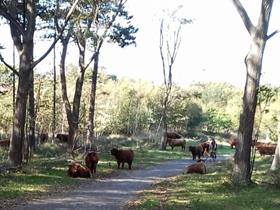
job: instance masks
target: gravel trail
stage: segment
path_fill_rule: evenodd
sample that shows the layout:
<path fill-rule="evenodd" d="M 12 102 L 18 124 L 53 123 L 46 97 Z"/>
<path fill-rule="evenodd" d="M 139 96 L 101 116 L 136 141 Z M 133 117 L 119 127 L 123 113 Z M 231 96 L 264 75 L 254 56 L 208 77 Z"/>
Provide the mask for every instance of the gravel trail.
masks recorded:
<path fill-rule="evenodd" d="M 152 184 L 163 180 L 165 177 L 174 176 L 182 172 L 185 168 L 185 167 L 194 162 L 189 158 L 169 161 L 135 170 L 119 170 L 117 175 L 111 178 L 95 180 L 82 185 L 70 191 L 62 192 L 58 195 L 30 201 L 26 204 L 17 207 L 13 210 L 115 210 L 119 209 L 129 200 L 135 197 L 140 192 Z M 225 158 L 222 157 L 217 157 L 217 160 Z"/>

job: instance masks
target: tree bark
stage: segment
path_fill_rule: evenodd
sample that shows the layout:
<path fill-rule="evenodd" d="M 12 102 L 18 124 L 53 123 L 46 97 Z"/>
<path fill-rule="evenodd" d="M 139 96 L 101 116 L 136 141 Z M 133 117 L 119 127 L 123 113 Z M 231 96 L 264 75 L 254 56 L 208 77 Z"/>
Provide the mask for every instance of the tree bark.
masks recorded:
<path fill-rule="evenodd" d="M 66 114 L 69 127 L 69 136 L 70 134 L 70 127 L 72 127 L 72 123 L 71 125 L 72 119 L 72 115 L 71 106 L 68 97 L 67 90 L 67 86 L 65 72 L 65 63 L 68 45 L 71 36 L 71 32 L 69 30 L 68 33 L 66 37 L 61 39 L 62 47 L 62 51 L 60 61 L 60 73 L 61 83 L 62 99 L 63 101 Z M 73 137 L 68 143 L 71 148 L 73 141 L 72 143 Z M 73 132 L 72 131 L 71 136 Z"/>
<path fill-rule="evenodd" d="M 278 116 L 278 123 L 277 132 L 278 136 L 277 145 L 274 156 L 272 164 L 270 169 L 271 171 L 275 171 L 280 168 L 280 116 Z"/>
<path fill-rule="evenodd" d="M 245 10 L 239 0 L 232 0 L 237 9 L 242 19 L 244 24 L 252 39 L 250 50 L 245 59 L 246 68 L 247 72 L 246 76 L 246 80 L 243 97 L 243 106 L 242 111 L 240 117 L 238 133 L 238 143 L 236 147 L 236 151 L 234 157 L 234 163 L 232 177 L 232 182 L 236 185 L 250 184 L 251 180 L 250 166 L 252 136 L 253 132 L 255 115 L 257 100 L 257 90 L 259 86 L 260 79 L 261 73 L 263 56 L 266 43 L 267 39 L 267 33 L 269 20 L 273 1 L 269 0 L 263 0 L 260 14 L 258 24 L 256 27 L 252 25 L 251 21 Z"/>
<path fill-rule="evenodd" d="M 27 0 L 25 9 L 24 7 L 23 23 L 17 22 L 18 12 L 15 5 L 11 4 L 10 11 L 3 11 L 3 8 L 1 6 L 1 14 L 4 13 L 4 17 L 8 19 L 9 17 L 5 14 L 11 14 L 10 29 L 12 38 L 15 45 L 19 54 L 19 72 L 18 85 L 16 97 L 15 112 L 13 120 L 13 128 L 11 136 L 11 141 L 9 149 L 9 161 L 13 166 L 17 166 L 22 164 L 23 154 L 23 143 L 25 136 L 24 127 L 25 129 L 26 111 L 27 99 L 33 70 L 32 66 L 33 58 L 33 50 L 34 44 L 33 40 L 35 28 L 36 14 L 35 5 L 35 1 L 31 0 Z M 27 21 L 25 23 L 25 17 Z"/>
<path fill-rule="evenodd" d="M 93 140 L 94 134 L 94 124 L 95 106 L 96 93 L 97 83 L 98 70 L 99 56 L 99 51 L 97 51 L 95 57 L 94 62 L 94 66 L 92 74 L 91 88 L 89 100 L 88 116 L 87 125 L 87 139 L 86 144 L 90 144 L 90 143 L 94 144 Z"/>

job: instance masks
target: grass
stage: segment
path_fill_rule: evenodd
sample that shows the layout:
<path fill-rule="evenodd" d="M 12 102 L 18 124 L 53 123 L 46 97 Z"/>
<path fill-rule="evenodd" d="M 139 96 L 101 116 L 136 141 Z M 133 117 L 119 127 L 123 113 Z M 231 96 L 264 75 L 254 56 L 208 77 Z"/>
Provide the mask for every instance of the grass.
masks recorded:
<path fill-rule="evenodd" d="M 58 191 L 62 188 L 66 188 L 74 184 L 78 184 L 85 181 L 90 181 L 86 179 L 74 179 L 67 176 L 68 161 L 70 157 L 66 152 L 66 146 L 55 144 L 44 144 L 38 148 L 31 161 L 23 166 L 22 170 L 15 173 L 0 174 L 0 203 L 6 199 L 16 199 L 22 197 L 30 197 L 53 191 Z M 173 151 L 169 150 L 165 151 L 161 151 L 158 149 L 154 149 L 142 147 L 138 147 L 137 145 L 130 145 L 135 151 L 135 159 L 132 166 L 134 170 L 149 164 L 156 164 L 163 161 L 185 157 L 187 153 L 178 148 Z M 100 152 L 100 160 L 98 164 L 96 178 L 102 178 L 110 176 L 113 171 L 118 169 L 115 159 L 107 152 Z M 78 156 L 76 160 L 83 162 L 82 156 Z M 127 165 L 125 165 L 126 169 Z"/>
<path fill-rule="evenodd" d="M 270 175 L 267 172 L 271 163 L 271 158 L 258 157 L 256 163 L 256 170 L 253 176 L 254 183 L 248 186 L 244 186 L 240 188 L 232 186 L 229 179 L 232 167 L 231 162 L 227 161 L 207 165 L 208 172 L 206 175 L 190 174 L 183 173 L 175 177 L 172 177 L 163 182 L 154 185 L 149 189 L 143 192 L 138 198 L 127 205 L 125 209 L 156 209 L 175 210 L 184 209 L 203 210 L 207 209 L 212 210 L 246 210 L 250 209 L 259 210 L 275 210 L 280 209 L 280 192 L 279 185 L 277 186 L 268 184 Z"/>
<path fill-rule="evenodd" d="M 20 199 L 31 198 L 45 194 L 58 192 L 65 188 L 66 189 L 74 185 L 91 180 L 85 179 L 74 179 L 67 176 L 68 161 L 70 157 L 65 146 L 56 144 L 51 144 L 47 143 L 38 147 L 31 161 L 23 166 L 22 170 L 15 173 L 0 174 L 0 203 L 1 205 L 7 201 Z M 133 148 L 135 152 L 135 158 L 132 166 L 133 170 L 147 165 L 156 164 L 163 161 L 188 157 L 192 157 L 186 146 L 186 151 L 182 151 L 181 148 L 175 148 L 173 152 L 168 145 L 166 151 L 159 150 L 158 146 L 153 146 L 146 142 L 142 142 L 139 139 L 133 140 L 128 141 L 124 140 L 119 140 L 114 142 L 120 142 L 120 147 L 126 147 Z M 109 153 L 107 148 L 101 150 L 100 157 L 95 178 L 104 178 L 110 176 L 113 171 L 117 170 L 117 165 L 115 160 Z M 157 197 L 151 195 L 144 206 L 156 206 L 158 201 Z M 228 146 L 224 146 L 220 143 L 219 148 L 220 153 L 232 153 Z M 4 151 L 0 151 L 1 157 L 0 163 L 6 159 L 7 155 Z M 197 144 L 198 141 L 187 139 L 187 146 Z M 79 156 L 75 159 L 83 163 L 83 158 Z M 184 189 L 180 189 L 180 191 L 175 193 L 177 195 L 182 196 L 178 193 Z M 188 183 L 191 184 L 195 186 L 195 181 Z M 177 201 L 174 197 L 172 202 Z M 110 141 L 106 144 L 110 145 Z"/>

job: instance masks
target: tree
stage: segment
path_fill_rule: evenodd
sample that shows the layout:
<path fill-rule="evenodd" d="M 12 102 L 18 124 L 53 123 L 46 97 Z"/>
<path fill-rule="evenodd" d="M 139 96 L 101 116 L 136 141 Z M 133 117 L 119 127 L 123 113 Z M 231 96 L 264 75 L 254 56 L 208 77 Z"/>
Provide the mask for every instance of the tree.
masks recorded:
<path fill-rule="evenodd" d="M 274 157 L 273 160 L 273 161 L 270 168 L 271 171 L 275 171 L 280 168 L 280 116 L 278 116 L 278 122 L 277 131 L 278 137 L 277 144 Z"/>
<path fill-rule="evenodd" d="M 35 62 L 33 57 L 34 41 L 34 35 L 36 28 L 36 18 L 44 14 L 45 9 L 37 0 L 26 0 L 22 1 L 12 0 L 11 1 L 5 0 L 0 1 L 0 15 L 9 23 L 10 27 L 11 36 L 19 55 L 19 68 L 18 72 L 11 68 L 18 76 L 18 86 L 16 96 L 15 112 L 13 119 L 13 127 L 9 152 L 9 159 L 12 165 L 18 166 L 22 164 L 23 150 L 22 152 L 25 135 L 24 128 L 25 128 L 27 99 L 32 80 L 33 70 L 37 64 L 41 62 L 48 54 L 56 43 L 58 39 L 54 41 L 47 51 L 38 59 Z M 73 5 L 66 18 L 68 21 L 76 5 L 77 1 Z M 1 61 L 5 64 L 4 59 L 1 57 Z M 12 66 L 8 65 L 6 66 L 10 67 Z"/>
<path fill-rule="evenodd" d="M 265 47 L 267 40 L 271 38 L 277 31 L 273 32 L 271 35 L 267 35 L 269 22 L 273 3 L 273 0 L 262 0 L 260 13 L 257 25 L 255 27 L 252 23 L 246 11 L 243 6 L 239 0 L 232 0 L 234 5 L 238 12 L 241 17 L 244 24 L 251 37 L 251 46 L 249 52 L 245 58 L 246 72 L 246 80 L 243 97 L 243 103 L 242 110 L 240 116 L 238 132 L 238 142 L 234 158 L 234 163 L 232 177 L 232 182 L 237 185 L 242 184 L 247 184 L 251 182 L 250 166 L 251 150 L 252 135 L 253 131 L 255 114 L 257 102 L 257 90 L 259 86 L 262 67 L 262 63 Z"/>
<path fill-rule="evenodd" d="M 92 142 L 94 131 L 94 126 L 95 104 L 96 99 L 97 77 L 98 73 L 99 61 L 100 50 L 105 39 L 107 38 L 111 41 L 117 43 L 120 47 L 124 47 L 135 43 L 136 36 L 135 38 L 134 34 L 139 30 L 130 24 L 130 20 L 131 20 L 133 16 L 129 16 L 124 6 L 127 1 L 121 0 L 116 1 L 112 1 L 102 2 L 98 5 L 99 9 L 97 15 L 97 17 L 94 23 L 95 24 L 95 28 L 93 40 L 93 44 L 95 55 L 94 60 L 94 64 L 91 81 L 91 87 L 89 99 L 88 113 L 87 124 L 87 144 Z M 123 20 L 116 21 L 117 16 Z M 101 36 L 99 34 L 101 30 Z"/>
<path fill-rule="evenodd" d="M 169 99 L 172 89 L 173 82 L 172 79 L 172 70 L 181 42 L 181 36 L 180 34 L 182 25 L 186 23 L 192 22 L 183 18 L 176 18 L 176 14 L 181 7 L 176 10 L 168 15 L 168 21 L 161 18 L 160 29 L 160 41 L 159 46 L 161 59 L 162 63 L 162 67 L 164 87 L 164 95 L 162 101 L 162 120 L 164 133 L 166 134 L 167 130 L 168 130 L 167 115 Z M 166 136 L 163 136 L 161 144 L 161 149 L 165 150 L 166 146 Z"/>

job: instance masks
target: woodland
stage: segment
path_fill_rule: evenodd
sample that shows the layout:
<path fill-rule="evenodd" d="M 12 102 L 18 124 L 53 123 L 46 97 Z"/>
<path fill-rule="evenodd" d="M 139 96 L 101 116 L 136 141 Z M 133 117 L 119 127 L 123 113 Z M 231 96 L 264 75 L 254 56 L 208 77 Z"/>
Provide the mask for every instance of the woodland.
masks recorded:
<path fill-rule="evenodd" d="M 106 1 L 77 0 L 73 1 L 0 0 L 1 25 L 8 23 L 18 60 L 12 64 L 7 62 L 1 54 L 5 49 L 0 43 L 0 136 L 2 140 L 9 138 L 10 143 L 4 154 L 1 162 L 17 169 L 29 162 L 42 142 L 39 137 L 43 133 L 48 133 L 48 141 L 54 144 L 56 133 L 68 133 L 67 152 L 73 156 L 75 149 L 89 145 L 98 150 L 97 140 L 103 136 L 122 135 L 127 137 L 136 136 L 147 139 L 149 144 L 155 144 L 159 150 L 166 150 L 163 138 L 154 138 L 168 130 L 176 131 L 185 137 L 202 141 L 207 140 L 210 135 L 218 135 L 226 139 L 232 134 L 237 135 L 238 143 L 235 151 L 231 178 L 233 184 L 250 184 L 254 162 L 254 151 L 251 147 L 253 139 L 268 139 L 275 142 L 279 141 L 279 118 L 280 108 L 279 87 L 268 84 L 260 86 L 262 63 L 266 44 L 278 31 L 268 34 L 269 19 L 273 4 L 272 0 L 262 0 L 258 24 L 254 26 L 240 0 L 231 0 L 251 38 L 251 47 L 244 60 L 247 73 L 244 89 L 225 83 L 194 83 L 186 87 L 181 87 L 172 81 L 172 71 L 181 42 L 180 31 L 182 25 L 193 24 L 191 20 L 169 17 L 177 22 L 173 33 L 175 38 L 170 40 L 165 28 L 167 23 L 163 18 L 159 27 L 159 49 L 162 61 L 163 85 L 157 85 L 147 81 L 130 79 L 119 79 L 117 75 L 108 74 L 99 64 L 103 43 L 110 42 L 122 48 L 136 44 L 138 27 L 133 24 L 133 14 L 129 14 L 125 6 L 126 0 Z M 35 59 L 34 48 L 38 47 L 34 42 L 34 37 L 37 32 L 51 43 L 45 53 Z M 44 73 L 37 69 L 38 65 L 51 52 L 58 55 L 54 57 L 58 64 Z M 79 53 L 77 66 L 65 63 L 70 42 L 76 47 Z M 277 145 L 273 168 L 277 170 L 280 166 L 280 149 Z M 59 48 L 59 53 L 55 51 Z"/>

